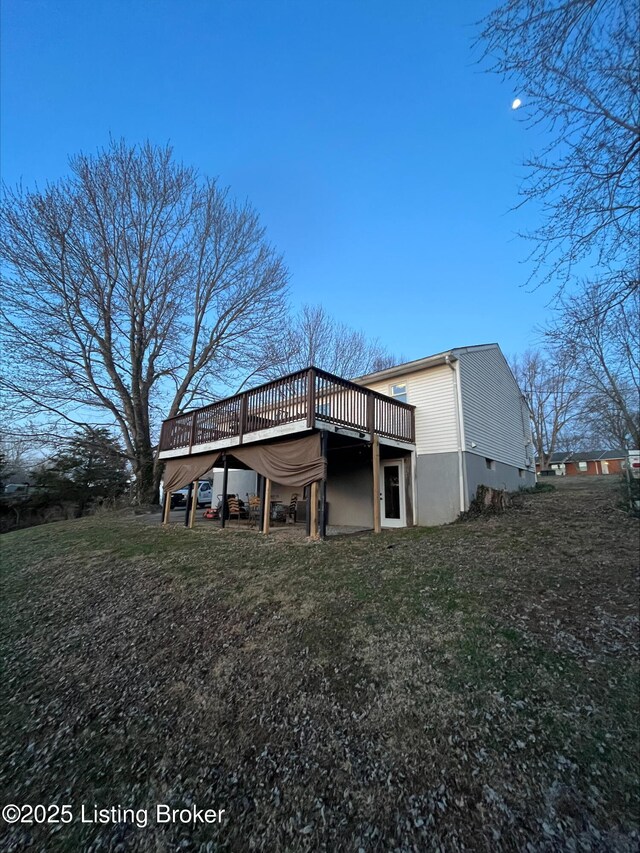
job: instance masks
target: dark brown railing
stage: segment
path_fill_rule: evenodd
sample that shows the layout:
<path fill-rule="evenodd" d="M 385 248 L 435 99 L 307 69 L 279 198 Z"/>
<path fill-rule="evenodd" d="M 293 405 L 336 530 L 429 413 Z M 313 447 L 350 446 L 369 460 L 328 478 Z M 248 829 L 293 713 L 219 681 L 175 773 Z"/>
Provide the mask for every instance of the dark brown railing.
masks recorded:
<path fill-rule="evenodd" d="M 302 420 L 311 428 L 319 420 L 370 434 L 375 433 L 411 443 L 415 441 L 414 407 L 321 370 L 310 367 L 212 404 L 165 420 L 162 427 L 159 449 L 163 451 L 186 448 L 190 452 L 192 447 L 229 438 L 239 437 L 241 442 L 246 434 Z"/>

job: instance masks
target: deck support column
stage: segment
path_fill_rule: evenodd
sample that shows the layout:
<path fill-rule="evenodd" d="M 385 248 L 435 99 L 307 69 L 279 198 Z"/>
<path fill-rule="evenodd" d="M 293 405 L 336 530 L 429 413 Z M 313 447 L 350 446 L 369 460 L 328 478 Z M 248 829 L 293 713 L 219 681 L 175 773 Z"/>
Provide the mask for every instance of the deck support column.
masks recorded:
<path fill-rule="evenodd" d="M 260 511 L 261 511 L 259 523 L 259 531 L 264 533 L 264 529 L 266 514 L 266 505 L 265 501 L 266 493 L 266 478 L 260 474 L 259 497 L 260 495 Z"/>
<path fill-rule="evenodd" d="M 169 523 L 170 514 L 171 498 L 171 491 L 165 492 L 163 509 L 162 518 L 162 525 L 165 526 Z"/>
<path fill-rule="evenodd" d="M 189 528 L 193 529 L 195 521 L 196 513 L 198 502 L 198 497 L 199 481 L 195 480 L 192 485 L 192 496 L 190 512 L 189 517 Z"/>
<path fill-rule="evenodd" d="M 223 473 L 222 496 L 222 505 L 220 513 L 221 517 L 221 528 L 225 527 L 227 508 L 227 498 L 228 476 L 228 458 L 226 452 L 223 456 Z"/>
<path fill-rule="evenodd" d="M 414 490 L 413 486 L 414 482 L 414 475 L 413 471 L 414 463 L 414 453 L 409 453 L 405 458 L 404 470 L 405 472 L 405 521 L 407 527 L 413 527 L 415 523 L 415 511 L 413 498 Z"/>
<path fill-rule="evenodd" d="M 372 462 L 373 484 L 373 505 L 374 533 L 381 533 L 381 510 L 380 479 L 380 453 L 379 436 L 374 434 L 372 442 Z"/>
<path fill-rule="evenodd" d="M 271 491 L 271 481 L 269 478 L 265 478 L 264 500 L 263 515 L 263 527 L 262 531 L 264 535 L 268 535 L 270 531 L 270 513 Z"/>
<path fill-rule="evenodd" d="M 314 541 L 319 539 L 318 522 L 318 481 L 311 482 L 310 491 L 311 510 L 310 521 L 310 539 Z"/>
<path fill-rule="evenodd" d="M 193 483 L 189 483 L 186 503 L 185 514 L 185 519 L 184 523 L 185 527 L 189 527 L 190 518 L 191 514 L 191 509 L 193 501 Z"/>
<path fill-rule="evenodd" d="M 328 452 L 328 434 L 326 430 L 321 431 L 321 454 L 324 459 L 325 467 L 325 475 L 320 484 L 320 535 L 322 539 L 326 538 L 327 526 L 327 502 L 326 498 L 327 492 L 327 474 Z"/>

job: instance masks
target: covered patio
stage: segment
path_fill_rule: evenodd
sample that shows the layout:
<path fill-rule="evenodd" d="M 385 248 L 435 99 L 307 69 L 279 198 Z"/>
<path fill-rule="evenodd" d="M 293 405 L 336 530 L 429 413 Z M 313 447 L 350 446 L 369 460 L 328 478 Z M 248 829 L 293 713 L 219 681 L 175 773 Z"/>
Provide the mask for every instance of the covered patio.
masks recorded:
<path fill-rule="evenodd" d="M 223 470 L 222 505 L 227 506 L 229 470 L 248 469 L 259 474 L 256 498 L 260 506 L 258 529 L 266 535 L 272 530 L 272 495 L 295 494 L 305 509 L 306 533 L 312 540 L 328 535 L 330 515 L 333 526 L 380 531 L 383 526 L 413 526 L 414 407 L 311 367 L 237 396 L 170 419 L 163 424 L 159 457 L 166 460 L 164 523 L 170 523 L 170 492 L 189 486 L 189 497 L 198 481 L 215 467 Z M 189 499 L 185 522 L 190 528 L 196 521 L 196 505 Z M 223 512 L 218 522 L 222 528 L 228 522 Z"/>
<path fill-rule="evenodd" d="M 192 529 L 209 531 L 218 533 L 222 531 L 247 533 L 249 535 L 263 536 L 263 532 L 259 525 L 255 525 L 245 518 L 238 518 L 227 519 L 223 529 L 219 519 L 210 520 L 203 517 L 205 512 L 200 508 L 196 512 Z M 277 540 L 302 540 L 308 538 L 306 517 L 291 524 L 285 521 L 271 522 L 269 534 Z M 335 525 L 328 523 L 325 538 L 355 535 L 372 532 L 372 526 L 354 525 Z M 185 506 L 171 510 L 166 526 L 189 526 L 188 519 Z M 149 523 L 157 525 L 157 515 L 150 515 L 142 517 Z"/>

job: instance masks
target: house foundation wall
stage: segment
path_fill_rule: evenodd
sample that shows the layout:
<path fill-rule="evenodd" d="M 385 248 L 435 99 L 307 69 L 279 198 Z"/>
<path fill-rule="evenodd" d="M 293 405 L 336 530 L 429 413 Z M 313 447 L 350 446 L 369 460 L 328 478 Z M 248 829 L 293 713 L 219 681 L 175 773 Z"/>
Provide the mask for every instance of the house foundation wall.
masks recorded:
<path fill-rule="evenodd" d="M 456 519 L 460 511 L 459 458 L 457 452 L 440 453 L 420 454 L 416 456 L 416 485 L 417 499 L 414 511 L 416 522 L 419 526 L 435 526 L 448 523 Z"/>
<path fill-rule="evenodd" d="M 474 498 L 479 485 L 484 485 L 496 489 L 502 489 L 512 493 L 522 488 L 529 488 L 535 485 L 536 481 L 535 472 L 529 469 L 519 469 L 515 466 L 497 461 L 493 462 L 494 467 L 488 468 L 486 458 L 470 453 L 463 453 L 466 476 L 466 501 L 467 507 Z"/>

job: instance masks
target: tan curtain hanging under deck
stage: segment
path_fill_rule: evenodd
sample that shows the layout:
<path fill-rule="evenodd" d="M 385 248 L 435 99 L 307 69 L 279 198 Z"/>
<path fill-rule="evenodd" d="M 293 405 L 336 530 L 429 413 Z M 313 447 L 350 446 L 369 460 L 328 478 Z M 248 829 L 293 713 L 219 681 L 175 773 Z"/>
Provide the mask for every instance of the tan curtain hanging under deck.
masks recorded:
<path fill-rule="evenodd" d="M 301 488 L 326 476 L 326 460 L 321 456 L 320 437 L 319 433 L 275 444 L 234 447 L 227 451 L 228 456 L 236 459 L 263 476 L 282 485 Z M 195 457 L 185 457 L 169 460 L 166 464 L 163 480 L 165 491 L 175 491 L 202 477 L 215 466 L 219 464 L 222 457 L 220 450 Z"/>
<path fill-rule="evenodd" d="M 193 457 L 184 457 L 176 459 L 170 459 L 166 464 L 163 480 L 165 492 L 178 490 L 203 477 L 214 466 L 222 454 L 217 451 Z"/>
<path fill-rule="evenodd" d="M 326 461 L 321 454 L 320 435 L 316 434 L 292 440 L 266 445 L 252 445 L 232 448 L 227 453 L 268 479 L 283 485 L 301 488 L 326 476 Z"/>

